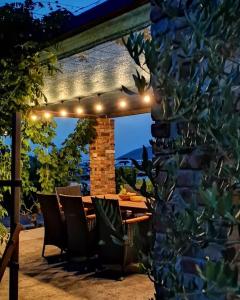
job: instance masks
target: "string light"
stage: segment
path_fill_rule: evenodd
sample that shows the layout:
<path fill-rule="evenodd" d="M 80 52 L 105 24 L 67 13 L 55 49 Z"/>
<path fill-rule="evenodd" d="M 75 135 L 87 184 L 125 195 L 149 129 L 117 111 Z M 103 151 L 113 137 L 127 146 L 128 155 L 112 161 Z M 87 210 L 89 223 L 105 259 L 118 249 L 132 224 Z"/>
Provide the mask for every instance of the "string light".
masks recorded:
<path fill-rule="evenodd" d="M 150 95 L 146 94 L 143 96 L 143 101 L 146 103 L 150 103 L 151 99 Z"/>
<path fill-rule="evenodd" d="M 79 115 L 83 114 L 84 111 L 82 107 L 81 108 L 80 106 L 76 108 L 76 113 Z"/>
<path fill-rule="evenodd" d="M 46 111 L 44 114 L 44 116 L 46 119 L 50 119 L 51 115 L 50 113 Z"/>
<path fill-rule="evenodd" d="M 63 109 L 60 111 L 60 116 L 65 117 L 67 116 L 67 111 Z"/>
<path fill-rule="evenodd" d="M 127 102 L 123 99 L 122 98 L 119 102 L 119 107 L 122 108 L 126 108 L 127 104 Z"/>
<path fill-rule="evenodd" d="M 95 105 L 95 109 L 97 112 L 101 112 L 103 109 L 103 108 L 102 104 L 99 103 Z"/>

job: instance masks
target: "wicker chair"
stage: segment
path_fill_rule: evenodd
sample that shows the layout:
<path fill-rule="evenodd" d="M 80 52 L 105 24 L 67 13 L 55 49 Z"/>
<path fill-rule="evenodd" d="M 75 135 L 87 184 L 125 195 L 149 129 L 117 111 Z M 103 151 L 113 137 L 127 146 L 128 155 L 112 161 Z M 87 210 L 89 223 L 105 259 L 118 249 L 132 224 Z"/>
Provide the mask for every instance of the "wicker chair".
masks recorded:
<path fill-rule="evenodd" d="M 68 241 L 67 242 L 67 251 L 69 259 L 76 257 L 88 258 L 95 254 L 96 247 L 95 222 L 95 215 L 86 215 L 83 205 L 82 198 L 79 196 L 63 195 L 59 195 L 61 205 L 65 215 L 67 230 Z"/>
<path fill-rule="evenodd" d="M 43 215 L 45 230 L 44 236 L 44 240 L 42 252 L 42 256 L 44 257 L 46 245 L 53 245 L 61 249 L 61 254 L 66 248 L 66 243 L 67 239 L 66 232 L 66 227 L 64 217 L 60 210 L 59 203 L 56 194 L 37 194 L 37 198 L 40 204 L 40 207 Z"/>
<path fill-rule="evenodd" d="M 95 209 L 96 217 L 96 223 L 98 239 L 98 251 L 100 260 L 102 264 L 116 264 L 121 266 L 122 275 L 124 275 L 126 266 L 134 262 L 138 262 L 138 255 L 142 245 L 139 242 L 138 230 L 139 224 L 141 228 L 148 228 L 150 216 L 146 215 L 140 217 L 123 220 L 121 214 L 119 203 L 117 200 L 104 199 L 92 197 L 92 201 Z"/>
<path fill-rule="evenodd" d="M 56 194 L 59 202 L 60 204 L 60 200 L 59 196 L 60 194 L 64 195 L 77 196 L 82 196 L 81 191 L 81 186 L 79 185 L 72 185 L 74 186 L 57 187 L 55 188 Z M 85 212 L 88 214 L 93 214 L 93 209 L 91 208 L 84 208 Z"/>
<path fill-rule="evenodd" d="M 66 195 L 77 196 L 81 196 L 81 186 L 79 185 L 75 185 L 71 186 L 57 187 L 56 186 L 55 190 L 59 201 L 59 195 L 61 194 Z"/>

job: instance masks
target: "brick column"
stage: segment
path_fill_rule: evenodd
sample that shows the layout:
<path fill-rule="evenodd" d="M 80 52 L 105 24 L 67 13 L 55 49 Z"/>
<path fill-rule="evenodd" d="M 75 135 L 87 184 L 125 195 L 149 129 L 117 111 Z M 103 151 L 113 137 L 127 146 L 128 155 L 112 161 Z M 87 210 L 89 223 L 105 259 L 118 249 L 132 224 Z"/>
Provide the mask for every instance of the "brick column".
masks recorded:
<path fill-rule="evenodd" d="M 91 195 L 106 194 L 116 194 L 115 173 L 115 155 L 114 132 L 114 120 L 107 118 L 97 118 L 97 123 L 95 127 L 96 128 L 97 136 L 94 142 L 90 146 L 90 191 Z"/>

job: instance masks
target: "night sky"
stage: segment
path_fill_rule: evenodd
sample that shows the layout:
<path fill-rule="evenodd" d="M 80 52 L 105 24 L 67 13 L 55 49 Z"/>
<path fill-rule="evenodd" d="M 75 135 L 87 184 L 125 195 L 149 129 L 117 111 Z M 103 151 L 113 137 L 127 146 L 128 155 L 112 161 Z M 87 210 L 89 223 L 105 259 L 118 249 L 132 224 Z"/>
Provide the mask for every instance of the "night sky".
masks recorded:
<path fill-rule="evenodd" d="M 124 154 L 136 148 L 142 147 L 142 145 L 149 146 L 149 140 L 151 137 L 150 129 L 151 119 L 150 114 L 146 114 L 142 115 L 132 116 L 127 117 L 115 118 L 115 143 L 116 157 Z M 79 14 L 84 11 L 96 5 L 101 3 L 105 0 L 77 0 L 73 1 L 67 0 L 59 0 L 58 3 L 62 6 L 71 11 L 75 14 Z M 77 119 L 71 119 L 57 118 L 57 122 L 58 126 L 57 131 L 57 137 L 55 140 L 56 144 L 59 146 L 66 137 L 74 128 Z M 47 9 L 36 10 L 36 17 L 40 17 L 46 13 Z M 4 5 L 5 3 L 20 2 L 24 1 L 12 0 L 6 1 L 0 0 L 0 5 Z M 53 6 L 56 1 L 52 0 L 50 1 L 45 0 L 40 2 L 46 5 L 49 1 Z"/>

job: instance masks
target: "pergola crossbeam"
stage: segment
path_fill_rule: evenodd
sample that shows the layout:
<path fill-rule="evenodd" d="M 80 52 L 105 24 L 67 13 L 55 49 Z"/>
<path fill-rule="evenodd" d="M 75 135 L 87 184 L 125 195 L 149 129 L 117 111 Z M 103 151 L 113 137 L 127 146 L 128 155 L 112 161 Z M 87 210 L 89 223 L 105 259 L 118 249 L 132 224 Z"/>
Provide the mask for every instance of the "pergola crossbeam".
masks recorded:
<path fill-rule="evenodd" d="M 147 27 L 150 23 L 149 13 L 150 9 L 150 4 L 146 4 L 128 12 L 123 14 L 110 20 L 106 21 L 102 23 L 73 36 L 69 37 L 58 43 L 56 51 L 56 54 L 60 60 L 61 59 L 84 51 L 106 42 L 111 41 L 124 36 L 130 33 Z"/>

